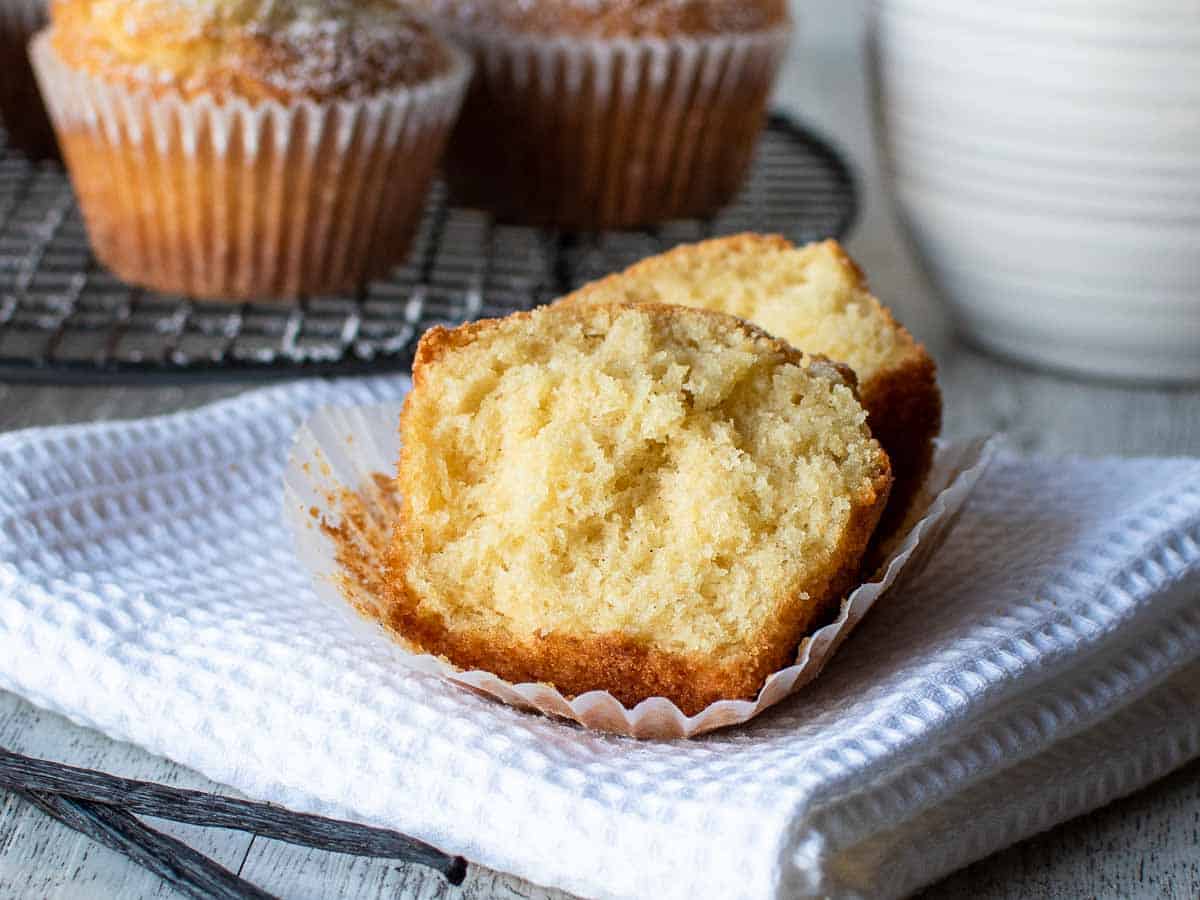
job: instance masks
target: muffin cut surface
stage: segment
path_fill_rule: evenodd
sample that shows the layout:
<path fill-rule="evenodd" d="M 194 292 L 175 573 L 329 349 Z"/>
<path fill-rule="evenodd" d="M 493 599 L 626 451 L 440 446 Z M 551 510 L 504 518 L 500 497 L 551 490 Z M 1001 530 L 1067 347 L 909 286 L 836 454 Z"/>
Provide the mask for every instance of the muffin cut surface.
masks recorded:
<path fill-rule="evenodd" d="M 546 681 L 568 694 L 607 689 L 629 706 L 649 696 L 666 696 L 691 715 L 718 698 L 753 697 L 769 673 L 789 663 L 802 636 L 838 603 L 848 586 L 888 494 L 889 461 L 865 426 L 866 415 L 842 372 L 826 362 L 807 363 L 796 350 L 731 317 L 672 306 L 587 306 L 547 309 L 425 334 L 414 365 L 414 385 L 401 418 L 402 451 L 397 480 L 404 506 L 389 555 L 387 576 L 393 592 L 390 625 L 413 642 L 463 668 L 481 668 L 512 681 Z"/>
<path fill-rule="evenodd" d="M 834 240 L 797 248 L 781 236 L 745 234 L 683 246 L 639 262 L 625 271 L 589 284 L 558 302 L 563 303 L 667 303 L 720 311 L 746 319 L 807 353 L 819 354 L 849 365 L 855 372 L 872 431 L 889 455 L 896 481 L 884 529 L 901 524 L 906 508 L 924 480 L 932 461 L 933 441 L 941 428 L 941 396 L 936 381 L 936 367 L 927 353 L 870 292 L 862 272 Z"/>

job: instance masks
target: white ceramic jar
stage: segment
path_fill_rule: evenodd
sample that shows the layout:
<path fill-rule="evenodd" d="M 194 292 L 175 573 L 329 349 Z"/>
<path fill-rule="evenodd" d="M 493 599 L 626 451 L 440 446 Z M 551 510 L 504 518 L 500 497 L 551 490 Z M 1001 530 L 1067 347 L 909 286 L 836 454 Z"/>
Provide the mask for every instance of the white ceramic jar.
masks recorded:
<path fill-rule="evenodd" d="M 1082 373 L 1142 380 L 1200 380 L 1200 3 L 1193 0 L 1025 0 L 980 4 L 949 0 L 875 0 L 872 11 L 871 54 L 877 123 L 899 210 L 918 253 L 970 339 L 1012 357 Z"/>

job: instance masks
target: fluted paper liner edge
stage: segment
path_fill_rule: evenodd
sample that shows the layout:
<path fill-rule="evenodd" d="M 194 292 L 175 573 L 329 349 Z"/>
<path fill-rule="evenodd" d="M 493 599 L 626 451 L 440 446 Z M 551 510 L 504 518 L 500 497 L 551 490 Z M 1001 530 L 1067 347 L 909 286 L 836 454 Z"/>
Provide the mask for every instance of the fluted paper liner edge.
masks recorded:
<path fill-rule="evenodd" d="M 473 67 L 467 54 L 453 47 L 449 69 L 423 82 L 358 98 L 274 100 L 223 99 L 209 93 L 190 96 L 107 82 L 60 59 L 47 28 L 31 40 L 30 55 L 67 164 L 96 257 L 123 279 L 162 291 L 204 298 L 267 300 L 344 290 L 381 275 L 403 260 L 424 208 L 438 158 L 458 113 Z"/>
<path fill-rule="evenodd" d="M 642 226 L 660 221 L 710 215 L 733 199 L 749 167 L 765 117 L 769 93 L 783 65 L 792 30 L 790 25 L 739 34 L 592 38 L 488 32 L 447 25 L 445 33 L 474 54 L 477 75 L 458 127 L 450 142 L 445 166 L 452 196 L 516 219 L 583 229 Z M 481 148 L 495 141 L 515 148 L 509 154 L 481 156 Z M 543 146 L 544 152 L 528 152 L 531 146 Z"/>
<path fill-rule="evenodd" d="M 916 576 L 947 536 L 963 506 L 994 455 L 996 439 L 981 439 L 966 443 L 940 443 L 921 502 L 924 510 L 909 517 L 916 520 L 876 572 L 873 580 L 856 588 L 843 602 L 837 619 L 801 641 L 796 663 L 769 675 L 755 700 L 719 700 L 689 718 L 667 698 L 650 698 L 629 709 L 608 692 L 592 691 L 570 699 L 548 684 L 534 683 L 514 684 L 482 670 L 464 671 L 439 658 L 404 644 L 403 639 L 391 632 L 383 633 L 401 646 L 405 663 L 420 671 L 438 675 L 513 705 L 576 721 L 591 729 L 648 739 L 691 737 L 719 728 L 746 722 L 814 680 L 849 634 L 881 596 L 901 579 Z M 344 491 L 369 490 L 377 474 L 393 475 L 400 448 L 398 425 L 402 402 L 359 407 L 324 407 L 314 412 L 297 432 L 284 476 L 284 516 L 292 531 L 299 560 L 312 573 L 315 590 L 323 600 L 339 605 L 361 626 L 363 619 L 348 602 L 339 583 L 340 569 L 333 542 L 320 527 L 321 517 L 337 523 L 341 515 L 335 498 Z M 388 530 L 390 522 L 371 523 Z"/>

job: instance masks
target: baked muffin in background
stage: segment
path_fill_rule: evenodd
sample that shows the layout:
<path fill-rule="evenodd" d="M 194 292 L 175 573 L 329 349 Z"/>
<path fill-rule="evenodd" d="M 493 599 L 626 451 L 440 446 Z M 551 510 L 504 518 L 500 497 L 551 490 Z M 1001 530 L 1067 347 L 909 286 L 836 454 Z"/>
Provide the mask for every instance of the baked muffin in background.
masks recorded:
<path fill-rule="evenodd" d="M 942 400 L 933 359 L 870 291 L 865 275 L 835 240 L 797 247 L 781 236 L 748 233 L 684 245 L 640 261 L 624 271 L 588 284 L 557 302 L 561 304 L 598 303 L 668 303 L 713 310 L 742 317 L 807 353 L 815 353 L 846 364 L 854 371 L 871 430 L 889 455 L 896 482 L 879 532 L 882 539 L 901 526 L 931 467 L 936 439 L 942 425 Z"/>
<path fill-rule="evenodd" d="M 557 306 L 425 333 L 420 343 L 400 424 L 402 444 L 397 480 L 402 505 L 385 568 L 387 625 L 409 642 L 464 669 L 484 669 L 512 682 L 549 682 L 568 695 L 607 690 L 629 707 L 651 696 L 668 697 L 690 716 L 716 700 L 754 697 L 769 674 L 793 662 L 799 641 L 833 613 L 853 582 L 891 485 L 888 458 L 870 433 L 848 369 L 809 357 L 734 316 L 682 307 L 646 304 Z"/>
<path fill-rule="evenodd" d="M 455 202 L 486 209 L 504 220 L 577 229 L 623 228 L 714 213 L 732 199 L 742 183 L 764 123 L 768 98 L 787 46 L 790 29 L 786 0 L 414 0 L 414 4 L 475 54 L 477 74 L 447 152 L 445 172 Z"/>
<path fill-rule="evenodd" d="M 35 39 L 31 54 L 97 256 L 123 279 L 155 289 L 203 298 L 268 299 L 346 290 L 384 272 L 403 259 L 471 70 L 469 59 L 389 0 L 55 0 L 50 27 Z"/>
<path fill-rule="evenodd" d="M 7 134 L 8 144 L 35 160 L 58 157 L 58 152 L 53 130 L 46 113 L 28 57 L 28 45 L 34 34 L 47 23 L 47 0 L 0 0 L 0 120 Z"/>

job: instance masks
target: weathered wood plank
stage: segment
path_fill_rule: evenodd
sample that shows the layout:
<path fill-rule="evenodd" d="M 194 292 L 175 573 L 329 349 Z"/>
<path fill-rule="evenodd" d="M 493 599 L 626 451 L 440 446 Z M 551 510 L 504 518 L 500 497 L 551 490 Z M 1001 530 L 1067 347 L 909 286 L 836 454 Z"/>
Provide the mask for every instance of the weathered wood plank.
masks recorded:
<path fill-rule="evenodd" d="M 1194 389 L 1161 390 L 1074 380 L 1009 364 L 960 345 L 952 345 L 941 352 L 941 378 L 946 398 L 946 434 L 951 437 L 1005 431 L 1019 451 L 1036 453 L 1133 456 L 1195 455 L 1200 452 L 1200 392 Z"/>
<path fill-rule="evenodd" d="M 51 819 L 8 793 L 0 793 L 0 896 L 32 896 L 54 898 L 117 896 L 140 897 L 176 897 L 156 877 L 127 861 L 123 856 L 100 846 Z M 198 774 L 133 746 L 109 740 L 97 732 L 76 726 L 59 716 L 38 709 L 8 693 L 0 691 L 0 745 L 23 754 L 199 790 L 223 790 Z M 152 819 L 155 828 L 184 841 L 234 871 L 240 868 L 253 836 L 231 831 L 200 828 Z"/>
<path fill-rule="evenodd" d="M 65 387 L 0 382 L 0 431 L 77 422 L 136 418 L 188 409 L 231 396 L 255 386 L 247 383 L 222 383 L 187 386 L 158 386 L 148 387 L 126 386 L 100 387 L 85 386 Z"/>
<path fill-rule="evenodd" d="M 1162 898 L 1166 900 L 1193 900 L 1200 895 L 1200 761 L 1171 775 L 1143 791 L 967 867 L 921 894 L 919 900 L 1059 900 L 1063 898 Z"/>
<path fill-rule="evenodd" d="M 473 866 L 462 888 L 451 888 L 443 878 L 424 867 L 324 852 L 232 831 L 194 827 L 159 819 L 146 819 L 153 827 L 180 839 L 268 891 L 284 898 L 341 896 L 439 900 L 460 897 L 464 900 L 521 900 L 556 900 L 567 895 L 536 887 L 513 877 Z M 182 896 L 119 855 L 58 824 L 11 795 L 0 791 L 0 898 L 33 896 L 70 900 L 99 897 L 150 897 L 174 900 Z M 0 745 L 21 753 L 104 770 L 125 776 L 220 793 L 236 793 L 199 775 L 131 745 L 117 742 L 35 707 L 7 692 L 0 691 Z"/>
<path fill-rule="evenodd" d="M 123 848 L 137 845 L 126 840 L 129 831 L 125 823 L 95 814 L 96 806 L 116 805 L 127 815 L 160 818 L 204 827 L 233 829 L 312 848 L 358 856 L 386 858 L 423 865 L 443 874 L 453 884 L 460 884 L 465 875 L 466 861 L 397 832 L 288 810 L 269 803 L 118 776 L 113 773 L 72 766 L 57 761 L 21 755 L 0 746 L 0 786 L 21 795 L 52 815 L 82 826 L 78 829 L 103 839 L 120 839 Z M 79 802 L 65 806 L 49 799 L 60 794 Z"/>
<path fill-rule="evenodd" d="M 451 887 L 439 876 L 427 869 L 385 860 L 371 860 L 318 851 L 258 838 L 252 847 L 241 875 L 286 900 L 318 900 L 331 894 L 365 900 L 502 900 L 567 900 L 568 895 L 538 887 L 511 876 L 472 866 L 461 888 Z"/>

